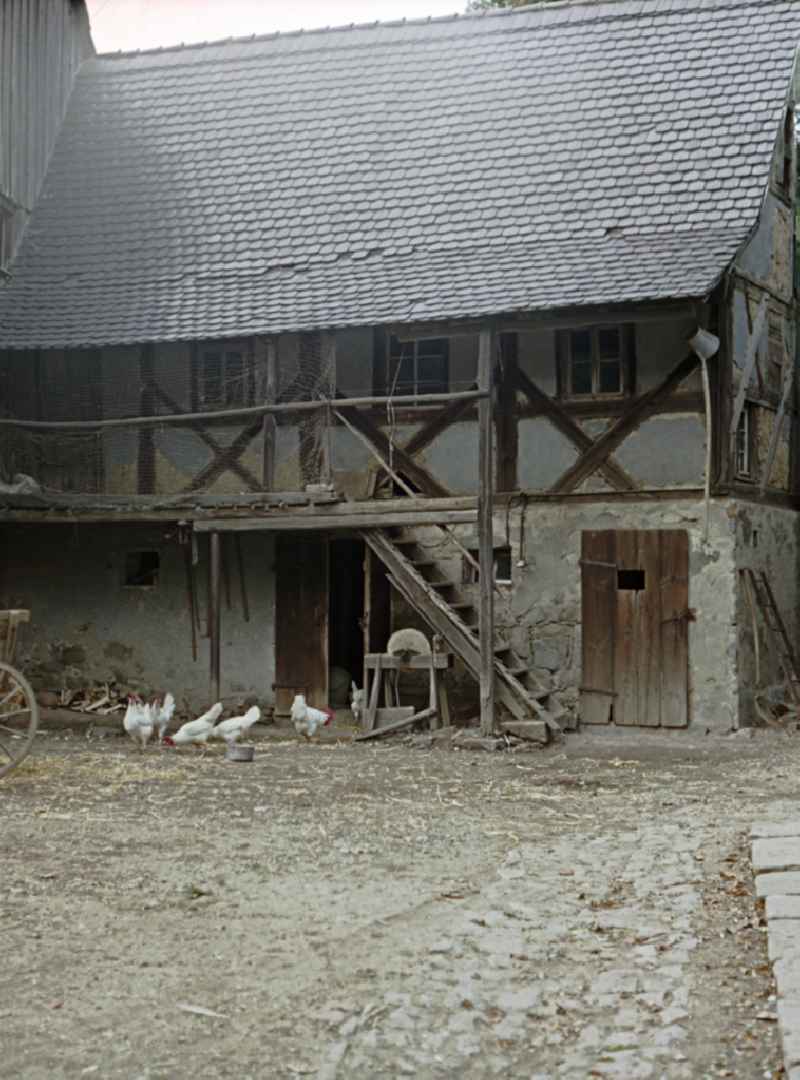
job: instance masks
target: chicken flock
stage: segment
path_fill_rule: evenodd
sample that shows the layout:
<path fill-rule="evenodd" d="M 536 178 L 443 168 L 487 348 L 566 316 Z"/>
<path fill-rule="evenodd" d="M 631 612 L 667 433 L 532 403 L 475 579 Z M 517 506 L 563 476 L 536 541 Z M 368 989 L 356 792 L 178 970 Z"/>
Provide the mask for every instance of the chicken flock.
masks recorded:
<path fill-rule="evenodd" d="M 196 719 L 184 723 L 172 734 L 166 734 L 175 710 L 175 698 L 170 692 L 147 703 L 137 694 L 129 695 L 127 707 L 123 720 L 123 728 L 128 735 L 143 751 L 154 734 L 158 744 L 175 748 L 188 745 L 200 746 L 205 751 L 209 740 L 219 739 L 231 748 L 260 718 L 261 712 L 258 706 L 252 706 L 242 715 L 219 721 L 223 711 L 222 703 L 218 702 Z M 291 717 L 296 733 L 310 740 L 324 727 L 329 725 L 335 716 L 331 708 L 317 709 L 307 704 L 303 695 L 295 695 L 291 710 Z"/>

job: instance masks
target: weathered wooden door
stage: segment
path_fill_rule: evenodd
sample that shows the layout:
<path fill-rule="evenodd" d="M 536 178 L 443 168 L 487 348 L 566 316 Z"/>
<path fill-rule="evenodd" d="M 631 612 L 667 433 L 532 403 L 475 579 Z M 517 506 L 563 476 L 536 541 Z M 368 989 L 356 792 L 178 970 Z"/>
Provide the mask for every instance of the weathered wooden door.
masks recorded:
<path fill-rule="evenodd" d="M 309 704 L 319 707 L 328 705 L 328 653 L 329 565 L 327 540 L 293 534 L 279 537 L 276 546 L 276 612 L 275 625 L 276 675 L 275 680 L 276 712 L 281 715 L 288 714 L 295 693 L 304 693 Z"/>
<path fill-rule="evenodd" d="M 685 531 L 666 530 L 662 531 L 612 531 L 584 532 L 582 539 L 582 621 L 583 667 L 580 711 L 583 722 L 646 726 L 685 726 L 688 721 L 688 537 Z"/>

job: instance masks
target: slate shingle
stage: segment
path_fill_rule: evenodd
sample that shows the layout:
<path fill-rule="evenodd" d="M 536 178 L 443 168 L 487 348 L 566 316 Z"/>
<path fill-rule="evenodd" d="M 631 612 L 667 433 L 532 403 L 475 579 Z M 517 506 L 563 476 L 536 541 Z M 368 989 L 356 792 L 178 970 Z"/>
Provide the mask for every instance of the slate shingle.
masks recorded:
<path fill-rule="evenodd" d="M 800 33 L 800 6 L 780 0 L 623 0 L 298 34 L 89 60 L 79 74 L 42 193 L 0 300 L 0 344 L 14 348 L 92 345 L 286 331 L 423 318 L 434 319 L 704 294 L 713 286 L 758 217 Z"/>

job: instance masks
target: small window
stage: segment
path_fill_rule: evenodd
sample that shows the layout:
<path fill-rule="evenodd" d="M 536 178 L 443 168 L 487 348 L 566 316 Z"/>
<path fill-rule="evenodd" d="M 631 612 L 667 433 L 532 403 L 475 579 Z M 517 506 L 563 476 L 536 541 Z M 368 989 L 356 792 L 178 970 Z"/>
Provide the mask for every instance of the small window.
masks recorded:
<path fill-rule="evenodd" d="M 617 585 L 619 591 L 643 591 L 645 588 L 645 571 L 637 569 L 619 569 Z"/>
<path fill-rule="evenodd" d="M 627 381 L 625 346 L 625 336 L 621 326 L 598 326 L 567 331 L 563 332 L 564 377 L 563 381 L 567 397 L 619 396 L 627 391 Z"/>
<path fill-rule="evenodd" d="M 751 409 L 748 403 L 745 403 L 740 416 L 736 432 L 735 449 L 735 469 L 737 477 L 747 479 L 751 477 L 751 440 L 752 436 L 751 427 Z"/>
<path fill-rule="evenodd" d="M 494 548 L 494 579 L 497 584 L 512 584 L 512 568 L 511 549 L 507 546 Z M 462 580 L 464 584 L 478 584 L 480 575 L 478 569 L 465 556 L 462 561 Z M 475 562 L 479 562 L 479 551 L 477 549 L 469 551 Z"/>
<path fill-rule="evenodd" d="M 245 363 L 245 354 L 242 348 L 215 347 L 201 350 L 199 358 L 199 375 L 198 379 L 199 405 L 206 408 L 221 408 L 252 405 L 254 398 L 254 385 L 252 374 Z"/>
<path fill-rule="evenodd" d="M 158 551 L 137 551 L 127 553 L 125 559 L 124 586 L 128 588 L 154 588 L 158 583 L 160 564 L 160 559 Z"/>
<path fill-rule="evenodd" d="M 412 396 L 420 394 L 447 393 L 449 386 L 449 338 L 440 338 L 401 340 L 393 336 L 389 341 L 387 392 L 401 396 Z"/>

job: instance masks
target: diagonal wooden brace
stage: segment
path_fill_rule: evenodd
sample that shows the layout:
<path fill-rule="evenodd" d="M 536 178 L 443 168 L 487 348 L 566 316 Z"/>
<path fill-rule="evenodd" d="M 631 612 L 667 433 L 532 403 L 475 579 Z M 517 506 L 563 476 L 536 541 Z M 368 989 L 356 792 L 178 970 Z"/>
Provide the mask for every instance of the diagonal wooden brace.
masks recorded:
<path fill-rule="evenodd" d="M 570 468 L 565 471 L 550 491 L 554 493 L 565 493 L 574 491 L 584 480 L 603 465 L 615 449 L 647 419 L 661 410 L 662 403 L 699 364 L 699 359 L 692 351 L 674 367 L 658 386 L 637 398 L 630 407 Z"/>
<path fill-rule="evenodd" d="M 559 431 L 584 453 L 592 449 L 595 442 L 566 411 L 561 405 L 544 393 L 523 371 L 516 369 L 516 385 Z M 626 471 L 610 458 L 600 463 L 597 468 L 606 481 L 617 490 L 624 491 L 636 490 L 637 484 Z"/>
<path fill-rule="evenodd" d="M 189 485 L 183 489 L 187 493 L 201 490 L 211 485 L 221 475 L 233 467 L 255 437 L 262 432 L 262 422 L 261 417 L 242 430 L 230 446 L 222 450 L 220 454 L 202 470 L 195 477 Z M 260 490 L 260 485 L 256 485 L 255 490 Z"/>

